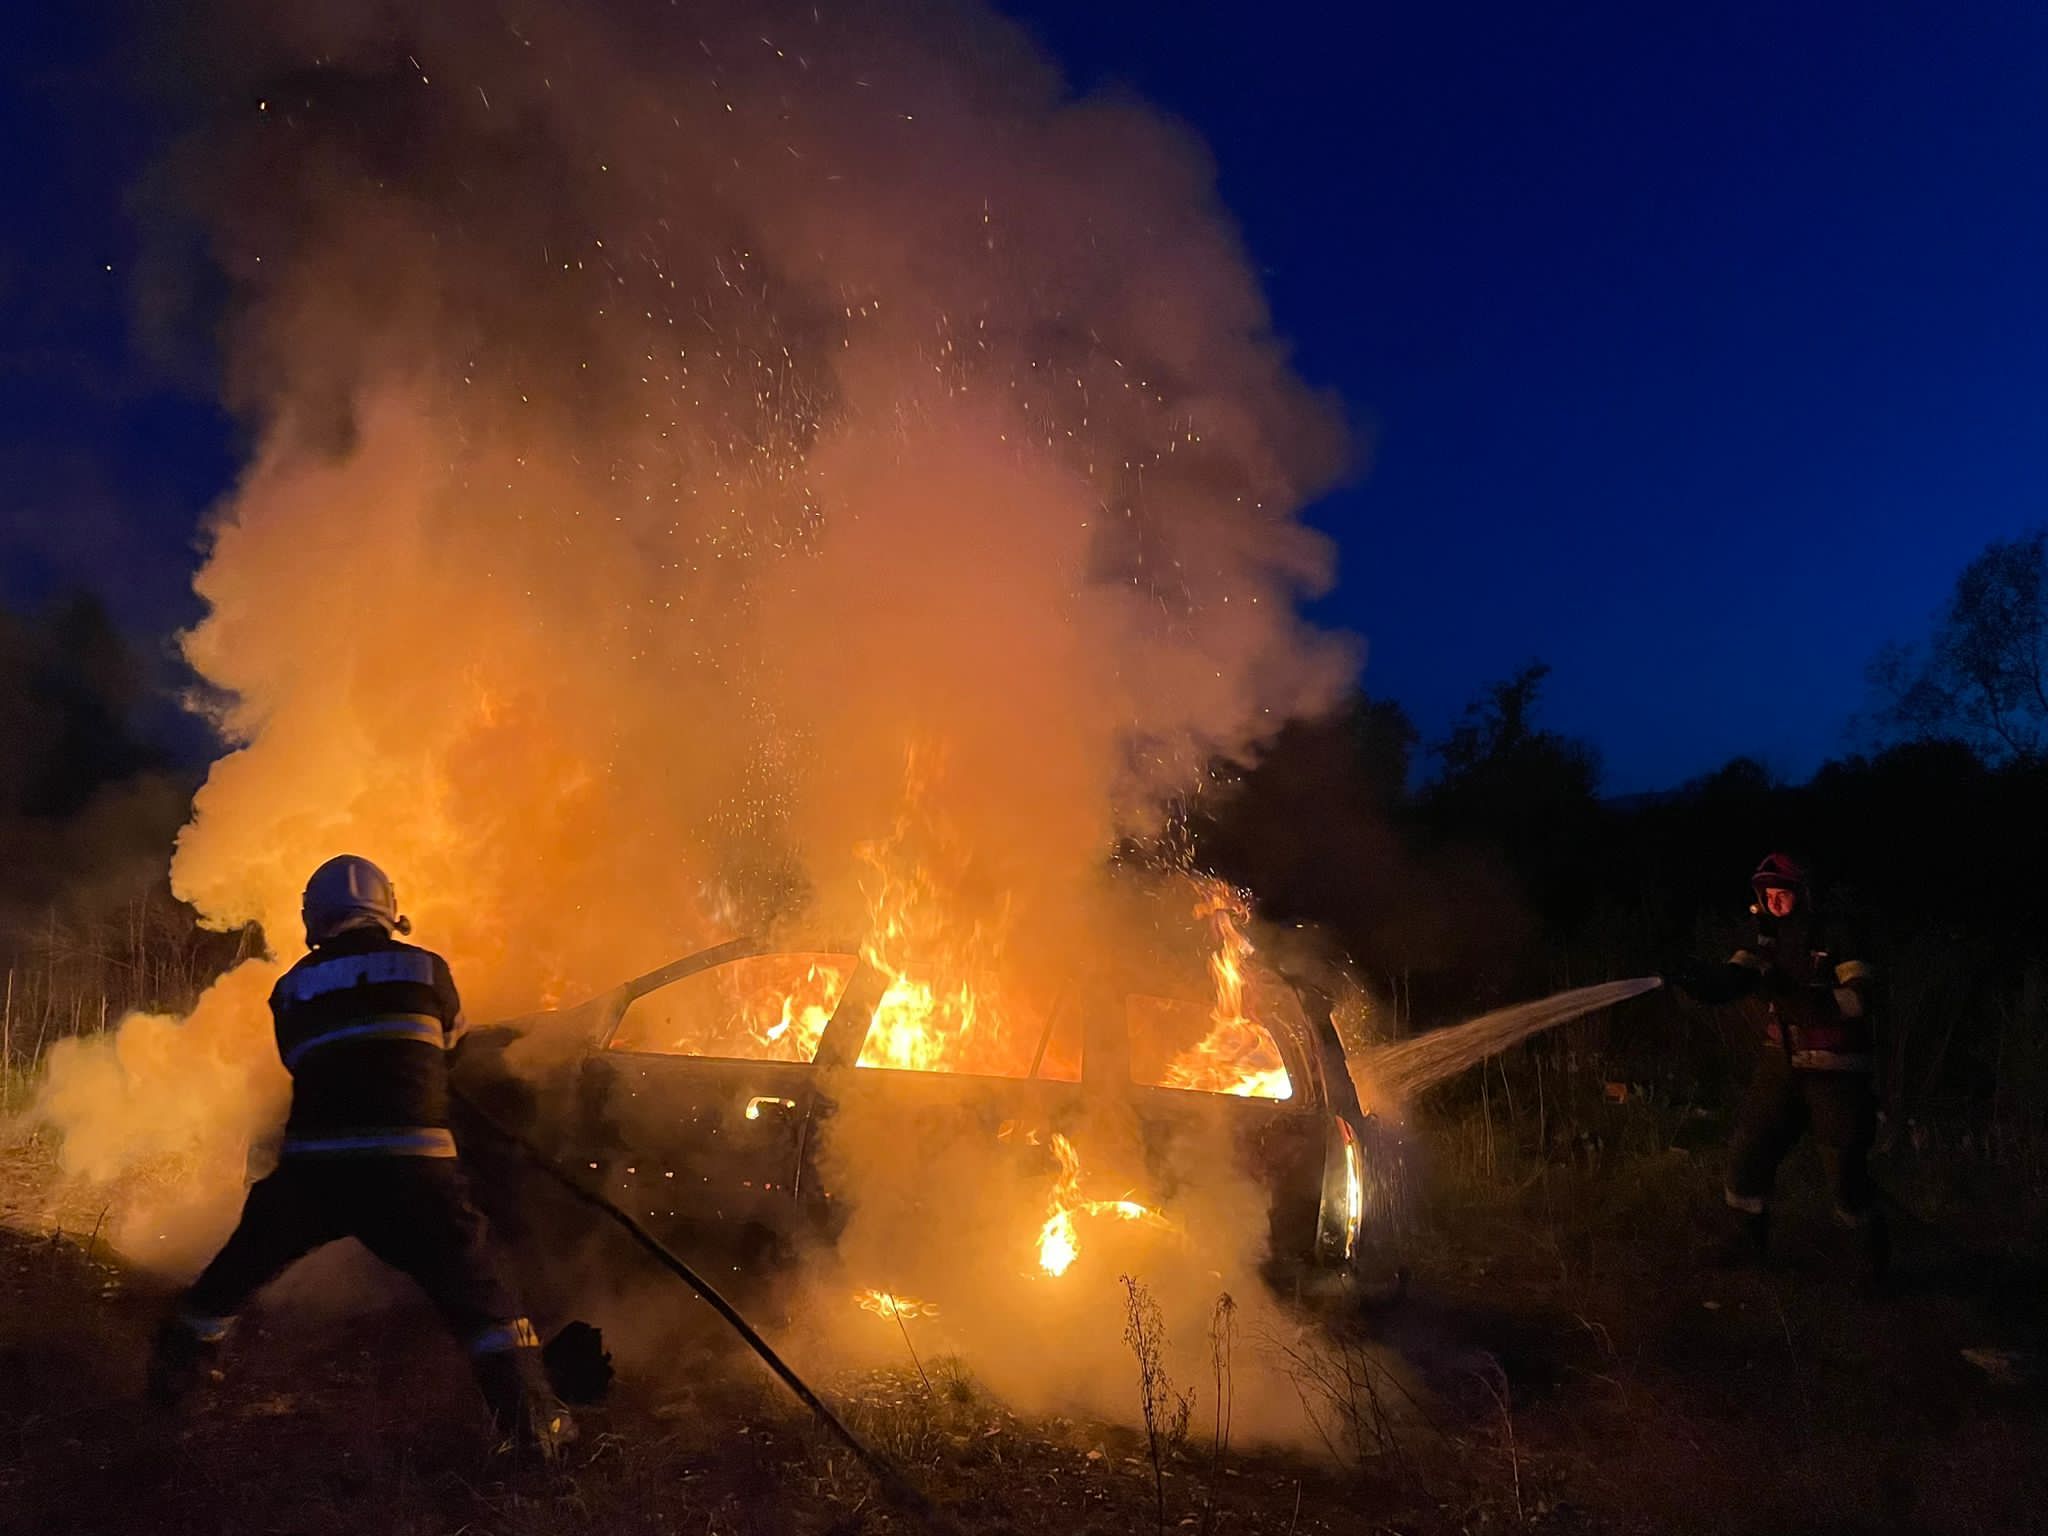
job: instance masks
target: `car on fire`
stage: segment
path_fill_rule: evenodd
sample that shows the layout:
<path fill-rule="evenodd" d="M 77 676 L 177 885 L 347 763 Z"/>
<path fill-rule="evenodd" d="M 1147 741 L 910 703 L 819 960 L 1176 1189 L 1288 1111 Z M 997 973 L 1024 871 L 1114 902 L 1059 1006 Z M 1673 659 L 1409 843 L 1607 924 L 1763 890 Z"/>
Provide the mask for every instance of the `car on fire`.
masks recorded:
<path fill-rule="evenodd" d="M 896 1118 L 906 1133 L 933 1124 L 1014 1144 L 1015 1155 L 1056 1179 L 1073 1150 L 1065 1135 L 1108 1102 L 1137 1130 L 1145 1184 L 1131 1196 L 1170 1217 L 1177 1198 L 1175 1144 L 1185 1137 L 1221 1148 L 1268 1196 L 1267 1279 L 1296 1294 L 1348 1289 L 1366 1263 L 1363 1236 L 1387 1190 L 1395 1141 L 1359 1101 L 1327 998 L 1312 985 L 1271 975 L 1256 1017 L 1219 1018 L 1214 999 L 1163 996 L 1102 980 L 1062 983 L 1001 1021 L 1007 1052 L 937 1060 L 924 1037 L 900 1028 L 902 980 L 851 944 L 799 949 L 741 938 L 671 962 L 572 1008 L 538 1013 L 472 1032 L 457 1057 L 454 1080 L 467 1098 L 682 1253 L 729 1255 L 742 1273 L 835 1240 L 847 1213 L 820 1148 L 833 1118 L 859 1106 Z M 1227 1061 L 1204 1060 L 1222 1030 L 1234 1046 Z"/>

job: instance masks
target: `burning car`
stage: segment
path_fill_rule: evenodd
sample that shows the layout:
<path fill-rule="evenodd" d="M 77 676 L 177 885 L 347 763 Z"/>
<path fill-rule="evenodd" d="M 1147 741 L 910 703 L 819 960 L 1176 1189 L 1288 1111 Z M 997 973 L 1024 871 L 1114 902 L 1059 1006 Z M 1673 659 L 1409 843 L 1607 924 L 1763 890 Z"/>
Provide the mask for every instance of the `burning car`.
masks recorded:
<path fill-rule="evenodd" d="M 994 1149 L 1004 1176 L 977 1181 L 1044 1276 L 1066 1273 L 1092 1220 L 1174 1225 L 1192 1146 L 1265 1192 L 1267 1277 L 1282 1289 L 1346 1283 L 1362 1263 L 1361 1236 L 1383 1180 L 1381 1125 L 1359 1100 L 1327 1002 L 1314 988 L 1248 967 L 1250 947 L 1226 913 L 1210 997 L 1161 995 L 1112 976 L 1047 979 L 1034 987 L 928 986 L 888 963 L 872 944 L 802 948 L 743 938 L 673 961 L 573 1008 L 535 1014 L 472 1034 L 458 1061 L 457 1080 L 561 1166 L 685 1253 L 721 1252 L 745 1271 L 836 1243 L 849 1215 L 846 1171 L 830 1153 L 836 1127 L 856 1116 L 905 1145 Z M 1126 1154 L 1112 1170 L 1081 1166 L 1093 1127 L 1118 1125 Z M 555 1044 L 548 1068 L 518 1067 L 522 1042 Z M 1027 1189 L 1028 1225 L 997 1184 Z"/>

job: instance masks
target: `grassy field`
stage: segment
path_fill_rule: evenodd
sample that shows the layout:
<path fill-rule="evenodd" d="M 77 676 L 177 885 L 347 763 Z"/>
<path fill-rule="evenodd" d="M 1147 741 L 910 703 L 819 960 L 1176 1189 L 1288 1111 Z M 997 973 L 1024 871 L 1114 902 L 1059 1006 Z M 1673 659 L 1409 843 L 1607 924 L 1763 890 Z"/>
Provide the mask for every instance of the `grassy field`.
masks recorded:
<path fill-rule="evenodd" d="M 872 1372 L 821 1383 L 859 1431 L 937 1505 L 940 1530 L 1130 1533 L 1163 1528 L 1229 1532 L 1672 1531 L 2006 1531 L 2048 1528 L 2042 1273 L 2006 1251 L 1967 1247 L 1952 1229 L 1900 1214 L 1900 1268 L 1892 1295 L 1866 1301 L 1839 1277 L 1813 1170 L 1802 1158 L 1790 1170 L 1783 1262 L 1766 1273 L 1703 1271 L 1693 1260 L 1712 1213 L 1714 1154 L 1666 1149 L 1600 1171 L 1521 1164 L 1475 1180 L 1456 1134 L 1435 1137 L 1437 1177 L 1407 1247 L 1414 1279 L 1406 1301 L 1324 1324 L 1316 1352 L 1329 1455 L 1214 1454 L 1202 1415 L 1156 1490 L 1142 1435 L 1097 1423 L 1019 1419 L 959 1372 Z M 163 1299 L 91 1240 L 89 1203 L 69 1207 L 52 1233 L 45 1151 L 17 1142 L 0 1174 L 0 1529 L 51 1532 L 736 1533 L 909 1531 L 922 1527 L 811 1426 L 752 1362 L 710 1339 L 657 1378 L 629 1372 L 558 1471 L 510 1468 L 494 1460 L 459 1357 L 422 1309 L 282 1327 L 255 1312 L 222 1383 L 178 1415 L 152 1414 L 136 1399 L 146 1335 Z"/>

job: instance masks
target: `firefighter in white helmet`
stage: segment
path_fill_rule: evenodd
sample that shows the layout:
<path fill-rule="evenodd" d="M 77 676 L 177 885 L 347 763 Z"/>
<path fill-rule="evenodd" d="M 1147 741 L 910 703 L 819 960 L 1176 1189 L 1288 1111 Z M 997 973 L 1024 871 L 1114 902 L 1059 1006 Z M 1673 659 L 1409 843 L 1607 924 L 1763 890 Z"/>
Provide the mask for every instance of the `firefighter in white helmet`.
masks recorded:
<path fill-rule="evenodd" d="M 437 954 L 402 941 L 411 924 L 399 914 L 392 882 L 370 861 L 346 854 L 320 865 L 306 887 L 302 909 L 309 952 L 278 981 L 270 1000 L 280 1057 L 293 1079 L 292 1101 L 277 1169 L 250 1188 L 238 1227 L 158 1330 L 149 1370 L 149 1392 L 159 1403 L 174 1403 L 207 1373 L 236 1314 L 254 1293 L 298 1258 L 348 1235 L 419 1283 L 469 1352 L 475 1374 L 502 1441 L 552 1454 L 574 1431 L 546 1386 L 537 1336 L 493 1254 L 485 1220 L 471 1198 L 450 1126 L 446 1056 L 465 1028 L 449 965 Z"/>

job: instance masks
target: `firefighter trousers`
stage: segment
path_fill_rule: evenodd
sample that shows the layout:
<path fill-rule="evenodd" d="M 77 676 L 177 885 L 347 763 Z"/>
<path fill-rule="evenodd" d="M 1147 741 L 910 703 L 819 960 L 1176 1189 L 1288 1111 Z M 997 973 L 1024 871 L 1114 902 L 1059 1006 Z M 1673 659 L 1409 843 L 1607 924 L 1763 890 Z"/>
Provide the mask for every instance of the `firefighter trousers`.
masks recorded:
<path fill-rule="evenodd" d="M 1741 1104 L 1731 1149 L 1727 1188 L 1728 1205 L 1744 1212 L 1761 1213 L 1766 1207 L 1779 1165 L 1809 1130 L 1814 1137 L 1838 1219 L 1854 1227 L 1869 1221 L 1875 1208 L 1875 1190 L 1866 1163 L 1876 1132 L 1876 1096 L 1867 1072 L 1796 1069 L 1778 1049 L 1770 1048 L 1762 1059 Z"/>
<path fill-rule="evenodd" d="M 237 1228 L 180 1301 L 179 1321 L 201 1341 L 218 1340 L 247 1300 L 294 1261 L 329 1242 L 350 1236 L 419 1285 L 469 1352 L 481 1388 L 502 1432 L 523 1435 L 542 1406 L 544 1386 L 536 1336 L 491 1249 L 487 1223 L 473 1200 L 460 1164 L 453 1158 L 378 1156 L 343 1158 L 288 1158 L 250 1189 Z"/>

